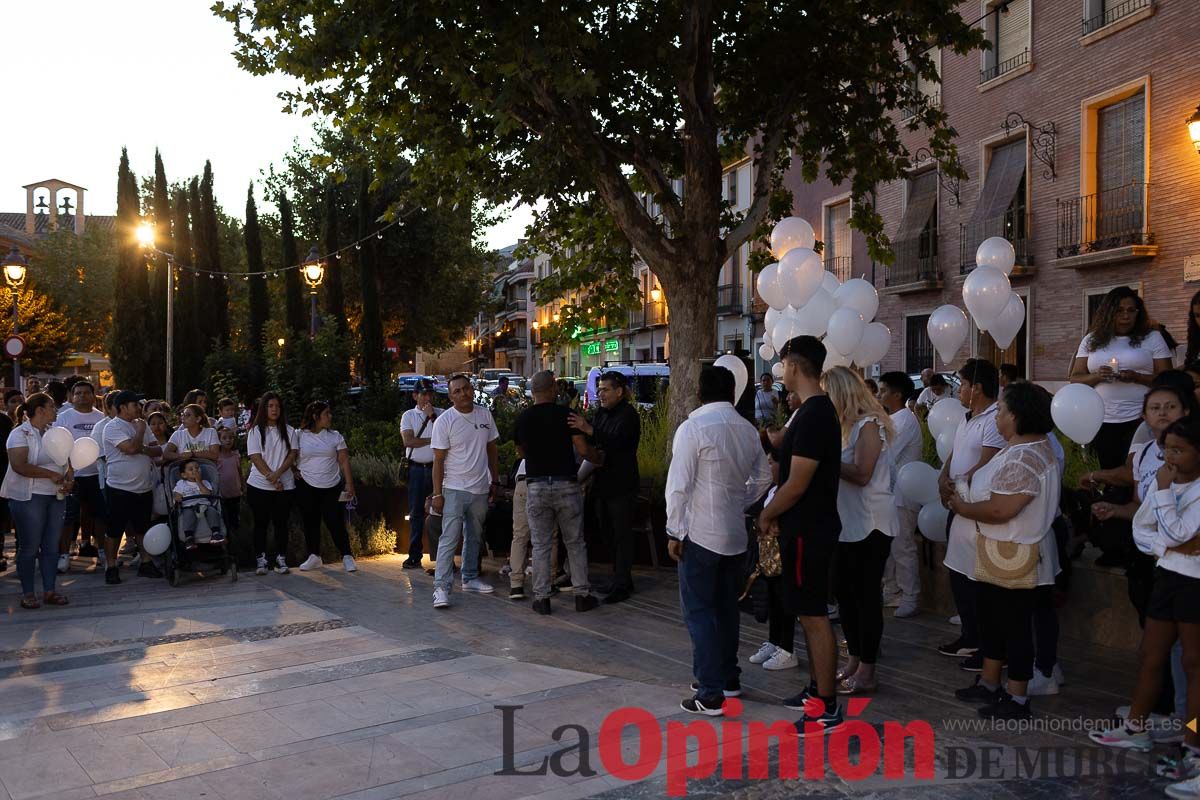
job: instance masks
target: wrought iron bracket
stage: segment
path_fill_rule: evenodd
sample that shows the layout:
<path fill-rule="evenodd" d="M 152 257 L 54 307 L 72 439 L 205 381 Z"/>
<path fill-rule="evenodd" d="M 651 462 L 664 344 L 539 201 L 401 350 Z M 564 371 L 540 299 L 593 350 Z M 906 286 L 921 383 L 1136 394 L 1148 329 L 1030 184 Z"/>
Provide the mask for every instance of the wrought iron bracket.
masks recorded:
<path fill-rule="evenodd" d="M 1032 134 L 1030 140 L 1032 156 L 1048 168 L 1043 171 L 1043 178 L 1053 181 L 1057 178 L 1055 164 L 1056 142 L 1057 133 L 1055 123 L 1050 121 L 1043 126 L 1035 125 L 1027 120 L 1018 112 L 1009 112 L 1001 126 L 1006 134 L 1023 127 L 1028 129 Z"/>
<path fill-rule="evenodd" d="M 947 204 L 952 207 L 961 205 L 960 192 L 960 179 L 947 175 L 938 164 L 938 179 L 940 187 L 948 194 Z M 937 161 L 929 147 L 922 147 L 914 153 L 915 160 L 919 164 L 929 161 Z"/>

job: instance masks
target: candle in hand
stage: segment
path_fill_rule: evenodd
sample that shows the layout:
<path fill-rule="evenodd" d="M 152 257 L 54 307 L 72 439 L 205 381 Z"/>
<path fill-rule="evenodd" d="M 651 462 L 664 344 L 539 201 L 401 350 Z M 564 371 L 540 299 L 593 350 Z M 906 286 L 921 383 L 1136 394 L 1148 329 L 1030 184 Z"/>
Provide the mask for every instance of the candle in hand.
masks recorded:
<path fill-rule="evenodd" d="M 1109 380 L 1114 380 L 1119 372 L 1119 363 L 1118 358 L 1114 357 L 1109 360 L 1108 365 L 1112 372 L 1112 374 L 1109 378 Z"/>

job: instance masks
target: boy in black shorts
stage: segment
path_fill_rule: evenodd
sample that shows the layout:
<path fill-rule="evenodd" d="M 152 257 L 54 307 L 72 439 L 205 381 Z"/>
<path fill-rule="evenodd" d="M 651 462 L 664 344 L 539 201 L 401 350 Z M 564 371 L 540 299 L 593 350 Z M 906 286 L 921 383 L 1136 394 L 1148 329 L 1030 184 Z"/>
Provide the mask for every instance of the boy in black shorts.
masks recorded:
<path fill-rule="evenodd" d="M 841 457 L 840 424 L 834 407 L 820 385 L 821 370 L 826 357 L 826 348 L 816 337 L 802 336 L 791 339 L 779 354 L 784 366 L 783 380 L 788 390 L 797 394 L 801 404 L 784 437 L 778 456 L 780 472 L 778 490 L 759 518 L 760 531 L 779 536 L 782 565 L 781 583 L 785 610 L 798 617 L 805 637 L 811 672 L 809 684 L 801 693 L 784 701 L 786 707 L 805 712 L 802 718 L 795 723 L 800 736 L 824 733 L 844 721 L 837 700 L 835 680 L 836 644 L 827 612 L 830 567 L 841 530 L 837 504 Z"/>

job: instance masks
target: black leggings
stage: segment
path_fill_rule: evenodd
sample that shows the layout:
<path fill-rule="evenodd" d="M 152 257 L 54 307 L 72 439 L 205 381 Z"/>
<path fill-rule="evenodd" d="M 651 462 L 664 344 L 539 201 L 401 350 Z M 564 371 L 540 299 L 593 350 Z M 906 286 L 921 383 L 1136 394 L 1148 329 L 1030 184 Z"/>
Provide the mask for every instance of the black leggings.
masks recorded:
<path fill-rule="evenodd" d="M 323 520 L 335 546 L 343 557 L 351 554 L 343 507 L 338 501 L 342 489 L 340 483 L 331 488 L 318 488 L 310 486 L 301 480 L 297 482 L 299 507 L 301 511 L 307 553 L 320 556 L 320 527 Z"/>
<path fill-rule="evenodd" d="M 266 554 L 269 561 L 273 561 L 278 554 L 286 555 L 289 535 L 288 526 L 294 491 L 266 491 L 253 486 L 247 486 L 247 499 L 254 517 L 254 545 L 255 555 Z M 274 550 L 267 551 L 267 529 L 269 524 L 274 528 Z"/>
<path fill-rule="evenodd" d="M 980 644 L 977 602 L 977 582 L 950 568 L 949 576 L 952 593 L 961 623 L 959 639 L 962 647 L 978 648 Z"/>
<path fill-rule="evenodd" d="M 840 542 L 837 547 L 836 576 L 836 591 L 842 628 L 846 638 L 849 655 L 858 658 L 865 664 L 872 664 L 876 662 L 883 630 L 883 611 L 882 578 L 893 538 L 875 529 L 863 540 L 856 542 Z"/>
<path fill-rule="evenodd" d="M 1017 681 L 1028 681 L 1033 677 L 1034 655 L 1034 613 L 1039 593 L 1053 588 L 1048 586 L 1026 589 L 1009 589 L 977 581 L 976 587 L 983 656 L 987 659 L 1007 662 L 1008 678 Z"/>
<path fill-rule="evenodd" d="M 796 617 L 788 612 L 784 605 L 781 577 L 767 579 L 769 605 L 768 628 L 768 641 L 775 646 L 794 654 Z"/>
<path fill-rule="evenodd" d="M 1033 623 L 1036 655 L 1035 662 L 1037 669 L 1045 675 L 1049 676 L 1057 662 L 1057 642 L 1059 635 L 1059 623 L 1055 601 L 1055 586 L 1046 585 L 1035 588 L 1035 605 L 1033 615 Z"/>

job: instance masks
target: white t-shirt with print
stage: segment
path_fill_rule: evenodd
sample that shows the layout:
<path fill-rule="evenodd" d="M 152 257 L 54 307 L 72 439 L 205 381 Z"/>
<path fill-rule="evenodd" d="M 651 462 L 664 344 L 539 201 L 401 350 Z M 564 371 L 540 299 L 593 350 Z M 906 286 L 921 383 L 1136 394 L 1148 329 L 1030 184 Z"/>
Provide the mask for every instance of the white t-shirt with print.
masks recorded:
<path fill-rule="evenodd" d="M 193 437 L 184 427 L 180 427 L 172 433 L 167 444 L 174 444 L 177 451 L 182 454 L 205 451 L 220 446 L 216 430 L 210 426 L 202 428 L 197 436 Z"/>
<path fill-rule="evenodd" d="M 1085 335 L 1075 356 L 1086 358 L 1089 373 L 1096 373 L 1104 366 L 1112 366 L 1112 359 L 1116 359 L 1116 369 L 1129 370 L 1148 375 L 1153 374 L 1155 359 L 1171 358 L 1172 354 L 1160 332 L 1156 330 L 1150 332 L 1136 347 L 1131 345 L 1129 336 L 1116 336 L 1104 347 L 1093 351 L 1089 350 L 1092 334 Z M 1138 418 L 1142 415 L 1143 398 L 1149 388 L 1139 383 L 1118 381 L 1096 383 L 1095 388 L 1104 401 L 1105 407 L 1104 423 L 1126 422 Z"/>
<path fill-rule="evenodd" d="M 431 446 L 436 450 L 448 450 L 445 461 L 442 488 L 469 492 L 475 494 L 486 494 L 489 490 L 491 482 L 487 451 L 487 444 L 499 438 L 491 412 L 484 406 L 475 405 L 470 413 L 464 414 L 452 408 L 443 412 L 434 423 Z"/>
<path fill-rule="evenodd" d="M 291 449 L 295 449 L 297 444 L 297 430 L 287 425 L 287 444 L 281 438 L 278 427 L 272 426 L 267 427 L 265 441 L 256 426 L 251 428 L 247 436 L 247 455 L 261 455 L 269 470 L 273 471 L 279 468 L 287 457 Z M 251 460 L 251 467 L 247 481 L 248 485 L 266 491 L 276 491 L 275 485 L 269 482 Z M 285 491 L 294 489 L 294 478 L 291 470 L 287 470 L 279 477 Z"/>
<path fill-rule="evenodd" d="M 67 405 L 57 416 L 55 426 L 68 429 L 76 441 L 86 437 L 90 437 L 97 424 L 106 418 L 104 413 L 96 409 L 86 413 L 77 411 L 73 406 Z M 98 475 L 98 465 L 94 463 L 87 467 L 76 471 L 76 477 L 88 477 Z"/>
<path fill-rule="evenodd" d="M 200 481 L 209 491 L 208 495 L 202 494 L 197 483 L 182 478 L 178 480 L 173 489 L 173 493 L 178 495 L 182 498 L 181 505 L 184 507 L 196 505 L 207 501 L 208 498 L 215 497 L 211 483 L 206 480 Z"/>
<path fill-rule="evenodd" d="M 404 412 L 401 419 L 401 431 L 410 430 L 415 438 L 431 438 L 434 423 L 424 424 L 427 418 L 424 412 L 417 407 Z M 434 456 L 431 444 L 423 447 L 411 448 L 410 460 L 415 463 L 427 464 L 432 463 Z M 441 409 L 433 408 L 435 418 L 441 414 Z M 424 425 L 424 433 L 420 432 Z"/>
<path fill-rule="evenodd" d="M 297 434 L 298 448 L 299 452 L 298 465 L 301 477 L 307 485 L 316 488 L 327 489 L 337 486 L 341 478 L 341 472 L 338 460 L 338 452 L 347 450 L 347 445 L 342 435 L 336 431 L 326 429 L 317 433 L 307 430 L 300 430 Z"/>
<path fill-rule="evenodd" d="M 105 482 L 106 487 L 141 494 L 152 490 L 151 472 L 154 468 L 150 457 L 141 453 L 132 455 L 121 452 L 118 445 L 133 438 L 135 432 L 134 423 L 117 417 L 110 420 L 104 425 L 103 431 L 104 445 L 102 449 L 106 461 Z M 157 441 L 151 431 L 147 428 L 141 444 L 146 445 L 156 445 Z"/>

